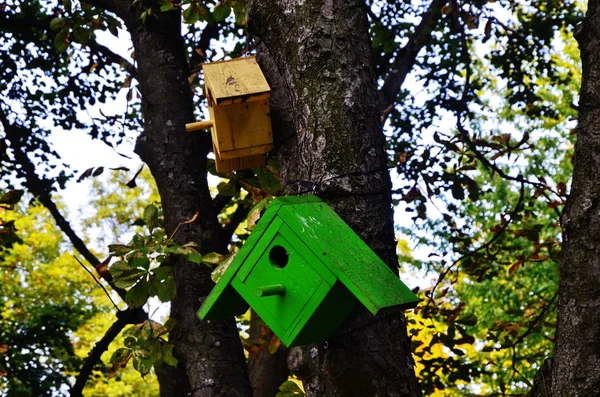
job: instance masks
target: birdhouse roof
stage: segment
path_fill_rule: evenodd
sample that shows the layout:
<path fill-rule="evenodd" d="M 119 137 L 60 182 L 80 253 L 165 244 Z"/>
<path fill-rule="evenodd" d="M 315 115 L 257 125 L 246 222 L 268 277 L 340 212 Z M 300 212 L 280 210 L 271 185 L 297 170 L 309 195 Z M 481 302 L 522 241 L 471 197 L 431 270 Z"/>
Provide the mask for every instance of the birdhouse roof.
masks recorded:
<path fill-rule="evenodd" d="M 272 224 L 283 222 L 299 237 L 312 252 L 343 284 L 373 315 L 384 309 L 399 307 L 408 308 L 416 306 L 420 300 L 331 208 L 316 196 L 306 196 L 294 197 L 290 196 L 275 199 L 258 223 L 256 227 L 203 305 L 200 310 L 201 317 L 214 318 L 210 314 L 217 311 L 237 315 L 242 314 L 248 306 L 229 284 L 238 271 L 254 264 L 246 262 L 253 250 Z"/>
<path fill-rule="evenodd" d="M 270 98 L 270 88 L 254 56 L 249 56 L 226 61 L 214 62 L 203 64 L 205 86 L 209 93 L 211 100 L 217 105 L 224 105 L 246 101 L 251 101 Z"/>

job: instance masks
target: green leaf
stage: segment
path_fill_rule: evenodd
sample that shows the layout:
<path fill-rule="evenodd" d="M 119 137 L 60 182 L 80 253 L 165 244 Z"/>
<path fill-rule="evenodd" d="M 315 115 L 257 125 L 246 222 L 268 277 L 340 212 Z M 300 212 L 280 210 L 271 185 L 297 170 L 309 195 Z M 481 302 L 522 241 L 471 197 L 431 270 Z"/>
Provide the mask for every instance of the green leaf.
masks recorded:
<path fill-rule="evenodd" d="M 150 263 L 150 259 L 144 254 L 138 253 L 133 259 L 129 261 L 129 263 L 130 267 L 135 268 L 142 268 L 148 271 Z"/>
<path fill-rule="evenodd" d="M 54 17 L 50 22 L 49 27 L 51 31 L 57 32 L 64 28 L 68 21 L 68 19 L 66 18 Z"/>
<path fill-rule="evenodd" d="M 156 295 L 161 302 L 169 302 L 175 297 L 176 293 L 176 286 L 175 281 L 172 275 L 171 268 L 166 266 L 155 269 L 155 276 L 152 283 L 153 287 L 156 291 Z"/>
<path fill-rule="evenodd" d="M 271 172 L 270 172 L 268 168 L 260 168 L 255 170 L 258 179 L 260 184 L 261 189 L 270 195 L 277 195 L 281 188 L 281 184 L 279 179 Z"/>
<path fill-rule="evenodd" d="M 115 351 L 111 357 L 110 362 L 112 364 L 122 361 L 130 356 L 131 352 L 131 349 L 125 348 L 120 348 Z"/>
<path fill-rule="evenodd" d="M 141 334 L 143 339 L 155 339 L 159 336 L 169 331 L 164 327 L 164 325 L 152 320 L 146 320 L 142 325 L 141 330 Z"/>
<path fill-rule="evenodd" d="M 123 332 L 123 336 L 131 336 L 138 339 L 141 334 L 141 326 L 139 325 L 134 325 L 128 328 Z"/>
<path fill-rule="evenodd" d="M 148 355 L 148 357 L 136 356 L 134 356 L 133 361 L 133 366 L 140 374 L 143 377 L 149 373 L 152 367 L 153 363 L 152 357 Z"/>
<path fill-rule="evenodd" d="M 128 291 L 125 296 L 125 300 L 129 307 L 140 307 L 145 304 L 149 296 L 148 293 L 148 284 L 146 280 L 141 280 Z"/>
<path fill-rule="evenodd" d="M 131 358 L 133 354 L 132 350 L 128 348 L 120 348 L 115 351 L 111 357 L 110 362 L 112 365 L 108 372 L 108 377 L 110 378 L 114 376 L 118 369 L 123 368 L 127 365 L 127 363 Z"/>
<path fill-rule="evenodd" d="M 88 45 L 92 31 L 84 28 L 80 26 L 75 26 L 73 29 L 73 35 L 76 42 L 80 43 L 85 46 Z M 92 176 L 96 177 L 102 174 L 104 170 L 104 167 L 97 167 L 93 172 Z"/>
<path fill-rule="evenodd" d="M 158 365 L 162 364 L 163 360 L 162 342 L 161 341 L 157 339 L 152 346 L 150 353 L 154 365 Z"/>
<path fill-rule="evenodd" d="M 144 270 L 132 268 L 124 261 L 119 261 L 110 266 L 109 271 L 113 277 L 115 286 L 122 288 L 127 288 L 135 284 L 146 273 Z"/>
<path fill-rule="evenodd" d="M 221 278 L 233 261 L 236 255 L 237 254 L 232 254 L 228 258 L 214 269 L 211 274 L 211 278 L 213 282 L 218 283 Z"/>
<path fill-rule="evenodd" d="M 10 190 L 0 196 L 0 204 L 13 205 L 17 204 L 20 200 L 24 194 L 24 190 Z"/>
<path fill-rule="evenodd" d="M 173 345 L 168 343 L 164 343 L 162 346 L 162 357 L 164 362 L 168 365 L 175 367 L 178 365 L 178 361 L 173 355 Z"/>
<path fill-rule="evenodd" d="M 459 317 L 455 322 L 459 324 L 470 326 L 476 325 L 478 321 L 478 318 L 474 315 L 470 314 L 472 315 L 468 315 L 461 317 Z"/>
<path fill-rule="evenodd" d="M 174 4 L 167 0 L 162 2 L 160 7 L 160 11 L 166 12 L 175 9 Z"/>
<path fill-rule="evenodd" d="M 224 261 L 226 259 L 227 259 L 228 255 L 225 255 L 219 254 L 215 252 L 212 252 L 205 255 L 204 256 L 202 262 L 209 265 L 218 265 Z"/>
<path fill-rule="evenodd" d="M 147 206 L 144 208 L 143 218 L 146 225 L 150 230 L 151 232 L 158 224 L 158 209 L 155 205 L 151 204 Z"/>
<path fill-rule="evenodd" d="M 127 254 L 133 250 L 133 248 L 127 245 L 119 244 L 110 244 L 109 246 L 108 244 L 109 253 L 114 256 L 122 256 Z"/>
<path fill-rule="evenodd" d="M 203 257 L 200 253 L 195 250 L 191 248 L 187 249 L 191 251 L 192 252 L 188 252 L 185 256 L 186 260 L 190 262 L 198 264 L 203 263 Z"/>
<path fill-rule="evenodd" d="M 244 7 L 244 1 L 235 1 L 233 4 L 233 9 L 235 16 L 235 23 L 239 26 L 245 26 L 246 24 L 246 13 Z"/>
<path fill-rule="evenodd" d="M 68 38 L 70 30 L 68 26 L 66 26 L 60 30 L 56 35 L 53 42 L 55 48 L 60 52 L 65 52 L 69 45 L 69 38 Z"/>
<path fill-rule="evenodd" d="M 237 192 L 237 184 L 235 180 L 231 180 L 228 182 L 222 182 L 217 185 L 217 189 L 220 195 L 225 196 L 234 196 Z"/>
<path fill-rule="evenodd" d="M 185 9 L 182 15 L 183 17 L 184 23 L 191 24 L 193 24 L 201 20 L 202 14 L 203 14 L 201 9 L 197 4 L 193 3 L 186 9 Z"/>
<path fill-rule="evenodd" d="M 170 316 L 164 324 L 164 326 L 169 332 L 172 331 L 172 330 L 176 323 L 176 320 L 173 318 L 171 317 Z"/>
<path fill-rule="evenodd" d="M 217 22 L 221 22 L 225 20 L 230 14 L 231 13 L 231 9 L 228 5 L 220 4 L 213 8 L 213 17 L 216 23 Z"/>

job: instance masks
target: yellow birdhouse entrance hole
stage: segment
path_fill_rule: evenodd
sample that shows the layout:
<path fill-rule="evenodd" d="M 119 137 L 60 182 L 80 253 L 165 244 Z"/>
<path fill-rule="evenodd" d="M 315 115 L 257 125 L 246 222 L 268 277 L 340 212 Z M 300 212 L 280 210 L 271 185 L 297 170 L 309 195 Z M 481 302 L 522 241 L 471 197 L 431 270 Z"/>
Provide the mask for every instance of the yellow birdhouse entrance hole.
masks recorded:
<path fill-rule="evenodd" d="M 186 131 L 192 131 L 211 128 L 212 137 L 217 171 L 224 172 L 261 166 L 266 164 L 266 153 L 273 149 L 273 141 L 268 100 L 270 96 L 270 88 L 261 70 L 254 57 L 245 57 L 228 61 L 214 62 L 203 65 L 205 88 L 205 93 L 209 108 L 210 120 L 187 124 Z"/>

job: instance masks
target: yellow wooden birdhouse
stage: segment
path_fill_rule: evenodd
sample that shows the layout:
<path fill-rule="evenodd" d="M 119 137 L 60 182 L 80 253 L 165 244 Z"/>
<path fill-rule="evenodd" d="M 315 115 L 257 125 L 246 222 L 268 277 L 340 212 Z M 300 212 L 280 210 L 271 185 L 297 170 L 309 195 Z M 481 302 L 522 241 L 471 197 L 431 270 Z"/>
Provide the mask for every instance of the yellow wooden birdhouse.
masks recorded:
<path fill-rule="evenodd" d="M 187 124 L 186 131 L 192 131 L 211 128 L 214 151 L 217 171 L 224 172 L 260 166 L 267 164 L 266 153 L 273 149 L 273 141 L 268 100 L 270 96 L 270 88 L 261 70 L 254 57 L 245 57 L 232 60 L 203 64 L 205 91 L 209 109 L 210 120 Z"/>

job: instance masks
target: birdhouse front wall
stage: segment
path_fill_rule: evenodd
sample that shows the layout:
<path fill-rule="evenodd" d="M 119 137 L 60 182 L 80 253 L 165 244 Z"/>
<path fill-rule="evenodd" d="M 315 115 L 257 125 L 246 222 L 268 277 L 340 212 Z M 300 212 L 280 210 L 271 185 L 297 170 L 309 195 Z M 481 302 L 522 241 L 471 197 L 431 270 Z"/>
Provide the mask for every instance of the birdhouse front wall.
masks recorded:
<path fill-rule="evenodd" d="M 228 105 L 218 105 L 209 100 L 209 110 L 210 116 L 214 123 L 211 129 L 214 147 L 222 160 L 226 160 L 262 154 L 266 153 L 273 149 L 273 140 L 268 101 L 266 100 L 245 102 Z"/>
<path fill-rule="evenodd" d="M 287 347 L 321 340 L 333 333 L 347 313 L 355 304 L 355 300 L 341 284 L 334 290 L 334 285 L 338 284 L 334 275 L 320 264 L 320 260 L 297 236 L 283 221 L 276 219 L 267 232 L 261 239 L 261 244 L 254 249 L 245 261 L 253 266 L 245 266 L 240 269 L 231 284 L 246 301 L 251 302 L 251 306 Z M 257 292 L 262 288 L 276 285 L 284 285 L 284 292 L 267 296 L 258 296 Z M 336 308 L 331 311 L 323 308 L 330 306 L 329 300 L 335 301 Z M 347 297 L 341 302 L 336 298 L 340 293 Z"/>

